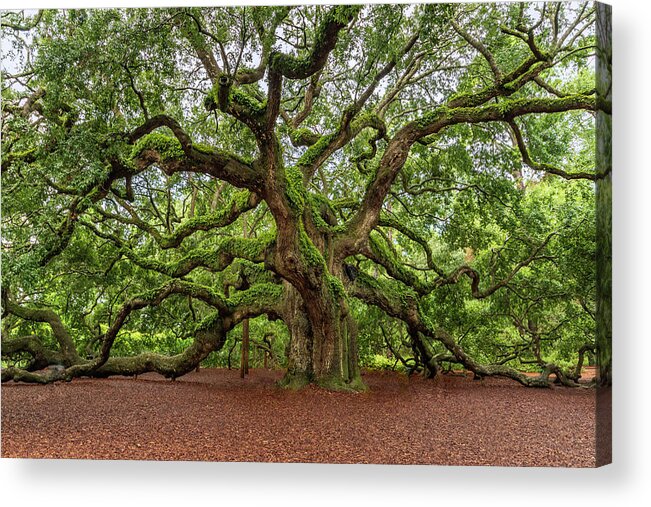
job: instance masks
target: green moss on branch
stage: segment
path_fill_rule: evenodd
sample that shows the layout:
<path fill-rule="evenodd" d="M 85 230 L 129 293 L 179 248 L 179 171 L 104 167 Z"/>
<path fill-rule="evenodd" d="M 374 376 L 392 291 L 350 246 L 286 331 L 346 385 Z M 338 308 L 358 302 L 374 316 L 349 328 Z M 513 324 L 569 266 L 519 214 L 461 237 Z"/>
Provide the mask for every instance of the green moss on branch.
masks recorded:
<path fill-rule="evenodd" d="M 340 279 L 335 276 L 326 273 L 326 279 L 329 291 L 335 301 L 339 301 L 346 298 L 347 296 L 344 286 Z"/>
<path fill-rule="evenodd" d="M 295 166 L 290 166 L 285 169 L 285 193 L 289 204 L 291 208 L 298 216 L 302 215 L 305 206 L 307 194 L 303 181 L 303 173 Z"/>
<path fill-rule="evenodd" d="M 237 321 L 253 316 L 275 310 L 281 300 L 283 291 L 282 286 L 272 283 L 261 283 L 252 285 L 249 289 L 243 291 L 239 291 L 232 295 L 227 301 L 228 308 Z"/>
<path fill-rule="evenodd" d="M 324 153 L 332 141 L 338 137 L 339 132 L 321 136 L 318 141 L 308 148 L 305 153 L 301 156 L 297 162 L 298 167 L 312 167 L 316 162 Z"/>
<path fill-rule="evenodd" d="M 299 249 L 304 260 L 309 268 L 317 268 L 318 271 L 325 272 L 326 270 L 326 265 L 324 257 L 319 250 L 314 244 L 305 231 L 302 221 L 299 224 Z"/>
<path fill-rule="evenodd" d="M 300 146 L 311 146 L 315 144 L 320 139 L 320 135 L 307 128 L 301 128 L 299 129 L 292 129 L 289 134 L 292 144 L 297 147 Z"/>
<path fill-rule="evenodd" d="M 180 142 L 176 137 L 167 135 L 157 132 L 153 132 L 144 136 L 137 141 L 133 147 L 131 154 L 132 159 L 138 158 L 144 151 L 151 150 L 156 151 L 160 156 L 162 161 L 182 160 L 185 156 Z"/>
<path fill-rule="evenodd" d="M 330 8 L 317 28 L 313 44 L 310 53 L 303 57 L 295 57 L 278 52 L 274 52 L 270 55 L 269 66 L 289 79 L 304 79 L 319 71 L 324 66 L 328 56 L 336 44 L 339 31 L 345 27 L 357 14 L 363 6 L 357 5 L 338 5 Z"/>

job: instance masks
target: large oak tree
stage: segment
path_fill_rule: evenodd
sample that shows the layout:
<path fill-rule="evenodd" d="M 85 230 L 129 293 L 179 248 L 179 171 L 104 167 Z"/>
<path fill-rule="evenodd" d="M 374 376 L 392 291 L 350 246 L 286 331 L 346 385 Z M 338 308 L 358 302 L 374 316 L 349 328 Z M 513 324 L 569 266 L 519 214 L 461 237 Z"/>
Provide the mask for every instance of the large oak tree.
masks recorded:
<path fill-rule="evenodd" d="M 461 365 L 479 376 L 502 375 L 532 386 L 548 386 L 551 373 L 566 385 L 575 385 L 579 375 L 545 359 L 540 343 L 572 321 L 595 314 L 594 271 L 576 266 L 592 263 L 594 209 L 576 206 L 555 217 L 531 203 L 531 194 L 552 203 L 563 185 L 582 194 L 581 204 L 594 199 L 595 24 L 593 4 L 529 4 L 320 6 L 47 11 L 1 14 L 5 47 L 2 94 L 3 290 L 2 379 L 44 382 L 81 376 L 131 375 L 154 370 L 173 379 L 192 370 L 212 352 L 222 348 L 231 329 L 260 315 L 284 321 L 290 336 L 283 384 L 298 387 L 312 382 L 334 389 L 361 390 L 355 310 L 361 302 L 402 324 L 418 364 L 433 376 L 442 361 Z M 504 361 L 484 361 L 464 348 L 451 317 L 459 306 L 445 314 L 442 294 L 453 285 L 471 299 L 491 301 L 494 312 L 511 324 L 522 341 Z M 176 356 L 152 352 L 123 356 L 111 352 L 125 328 L 171 328 L 186 347 Z M 507 364 L 526 352 L 543 371 L 539 377 L 526 376 Z M 574 352 L 594 350 L 594 337 L 582 340 Z M 550 325 L 548 318 L 559 311 L 568 317 Z M 567 312 L 543 302 L 563 300 Z M 494 215 L 492 229 L 480 222 Z M 539 271 L 552 263 L 555 275 Z M 465 258 L 453 254 L 465 246 Z"/>

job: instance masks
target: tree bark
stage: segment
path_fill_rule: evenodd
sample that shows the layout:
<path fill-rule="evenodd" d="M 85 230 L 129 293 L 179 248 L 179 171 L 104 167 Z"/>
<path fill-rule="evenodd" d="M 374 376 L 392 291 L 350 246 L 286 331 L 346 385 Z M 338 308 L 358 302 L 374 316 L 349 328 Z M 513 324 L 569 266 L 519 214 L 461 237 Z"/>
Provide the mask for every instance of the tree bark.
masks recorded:
<path fill-rule="evenodd" d="M 290 340 L 287 352 L 288 362 L 287 372 L 281 382 L 283 386 L 294 389 L 298 389 L 310 383 L 333 390 L 360 391 L 365 389 L 361 377 L 357 359 L 357 347 L 356 342 L 357 330 L 354 321 L 348 312 L 348 306 L 344 298 L 335 303 L 326 296 L 319 298 L 315 297 L 305 302 L 297 290 L 290 286 L 286 288 L 286 297 L 283 319 L 287 324 L 290 335 Z"/>
<path fill-rule="evenodd" d="M 242 323 L 242 339 L 241 352 L 240 377 L 243 378 L 249 373 L 249 339 L 250 335 L 249 328 L 249 320 L 245 319 Z"/>
<path fill-rule="evenodd" d="M 74 368 L 83 364 L 82 360 L 77 364 L 67 369 L 38 372 L 30 372 L 16 368 L 2 368 L 2 383 L 10 380 L 37 383 L 48 383 L 60 380 L 68 381 L 75 377 L 82 376 L 101 378 L 118 375 L 125 376 L 132 376 L 150 372 L 158 373 L 168 378 L 175 379 L 188 373 L 197 367 L 211 352 L 219 350 L 223 347 L 226 334 L 223 330 L 216 328 L 211 331 L 198 333 L 192 344 L 180 354 L 169 356 L 153 353 L 144 353 L 136 356 L 126 357 L 110 357 L 103 365 L 96 369 L 88 371 L 79 371 Z"/>

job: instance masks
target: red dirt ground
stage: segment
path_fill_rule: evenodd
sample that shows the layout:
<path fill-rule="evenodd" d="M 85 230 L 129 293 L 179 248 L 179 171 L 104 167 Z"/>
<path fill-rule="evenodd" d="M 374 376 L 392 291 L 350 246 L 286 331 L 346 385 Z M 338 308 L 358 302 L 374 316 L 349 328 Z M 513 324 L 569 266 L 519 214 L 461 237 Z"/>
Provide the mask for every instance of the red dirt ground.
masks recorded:
<path fill-rule="evenodd" d="M 283 374 L 278 371 L 252 370 L 250 377 L 242 381 L 237 370 L 204 369 L 173 382 L 152 374 L 137 378 L 83 379 L 49 385 L 2 384 L 2 457 L 169 460 L 358 463 L 594 467 L 595 443 L 595 390 L 557 387 L 549 389 L 530 389 L 506 379 L 472 380 L 470 376 L 445 375 L 432 381 L 390 373 L 366 373 L 363 378 L 370 390 L 361 394 L 332 393 L 311 386 L 298 392 L 283 391 L 274 384 Z"/>

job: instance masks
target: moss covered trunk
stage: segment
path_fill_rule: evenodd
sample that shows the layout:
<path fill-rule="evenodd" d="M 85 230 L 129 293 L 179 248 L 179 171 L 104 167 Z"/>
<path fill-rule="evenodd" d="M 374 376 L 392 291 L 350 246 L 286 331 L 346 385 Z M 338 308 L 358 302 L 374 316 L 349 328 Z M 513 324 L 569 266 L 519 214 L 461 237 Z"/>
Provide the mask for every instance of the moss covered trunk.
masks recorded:
<path fill-rule="evenodd" d="M 358 391 L 364 389 L 360 374 L 357 358 L 356 333 L 356 326 L 349 314 L 345 299 L 334 301 L 326 294 L 304 300 L 296 289 L 289 286 L 286 291 L 284 319 L 290 332 L 290 340 L 287 352 L 288 362 L 287 373 L 280 384 L 297 390 L 311 382 L 329 389 Z"/>

